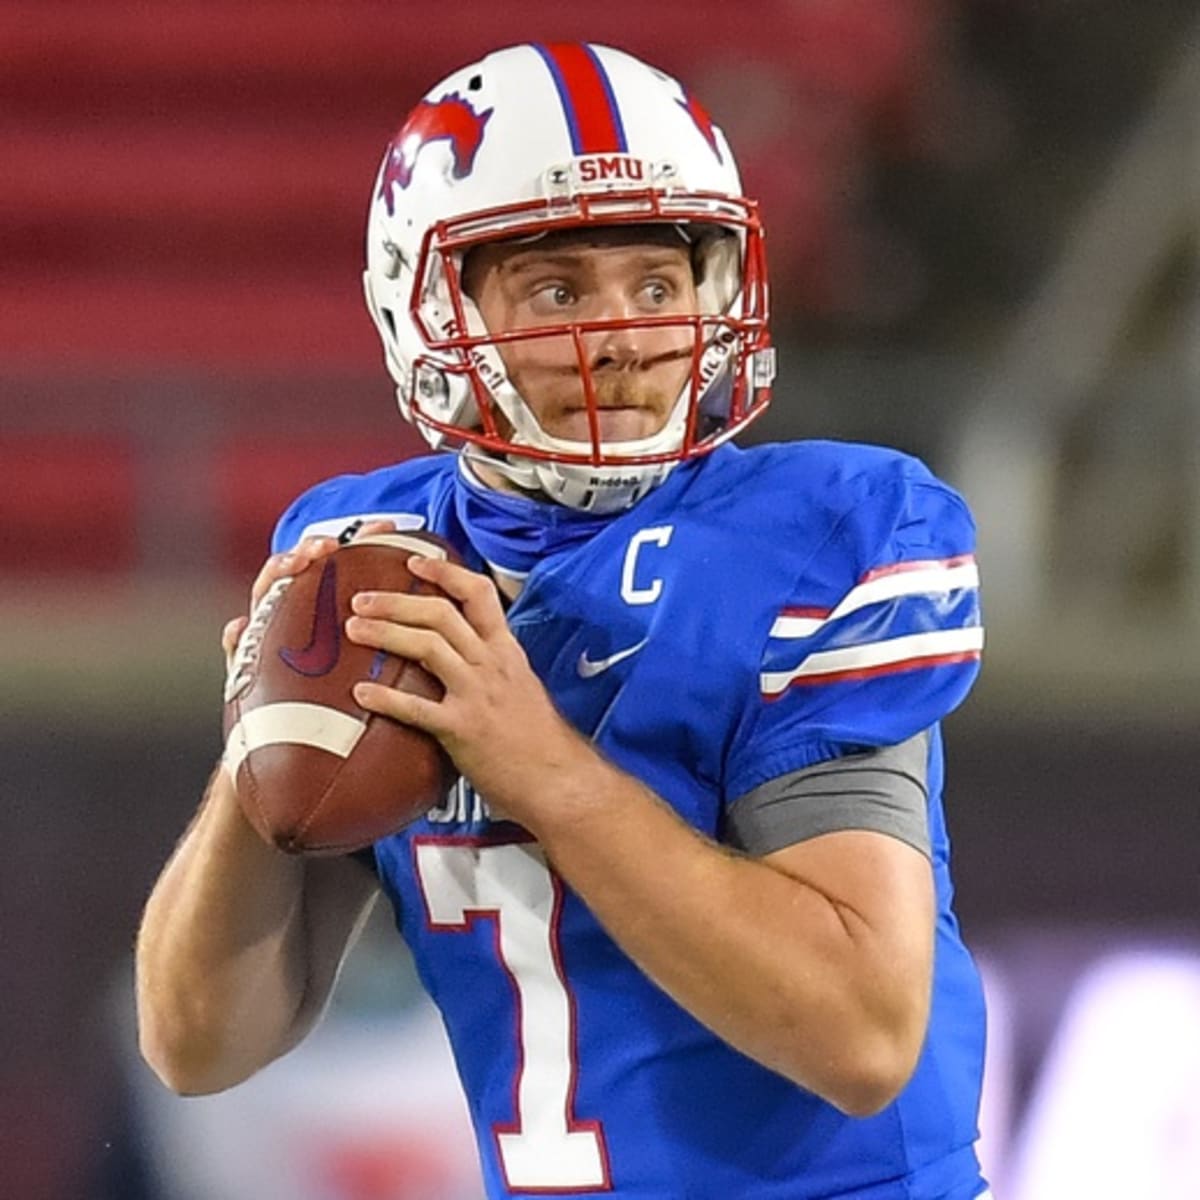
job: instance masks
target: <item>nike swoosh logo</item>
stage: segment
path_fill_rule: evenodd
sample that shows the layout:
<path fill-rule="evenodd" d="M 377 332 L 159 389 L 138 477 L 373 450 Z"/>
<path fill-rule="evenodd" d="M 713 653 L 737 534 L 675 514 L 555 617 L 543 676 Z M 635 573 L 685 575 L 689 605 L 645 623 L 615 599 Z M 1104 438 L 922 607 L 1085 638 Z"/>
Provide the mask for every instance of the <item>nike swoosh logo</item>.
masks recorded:
<path fill-rule="evenodd" d="M 326 562 L 319 584 L 314 610 L 313 624 L 308 644 L 303 647 L 279 649 L 279 656 L 288 667 L 305 676 L 316 677 L 329 673 L 337 663 L 340 652 L 340 635 L 337 610 L 336 568 L 332 555 Z"/>
<path fill-rule="evenodd" d="M 586 650 L 581 652 L 577 664 L 577 670 L 580 677 L 584 679 L 591 678 L 598 675 L 635 654 L 647 644 L 648 638 L 633 645 L 604 658 L 596 660 L 589 659 Z"/>

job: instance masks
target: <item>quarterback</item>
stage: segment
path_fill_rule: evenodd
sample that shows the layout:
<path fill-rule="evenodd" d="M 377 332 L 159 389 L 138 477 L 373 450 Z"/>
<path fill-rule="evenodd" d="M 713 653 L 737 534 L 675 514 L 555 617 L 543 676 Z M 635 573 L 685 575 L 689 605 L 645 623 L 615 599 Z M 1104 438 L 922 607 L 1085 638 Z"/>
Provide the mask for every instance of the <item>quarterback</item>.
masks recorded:
<path fill-rule="evenodd" d="M 982 987 L 953 913 L 939 723 L 970 691 L 982 647 L 972 520 L 961 499 L 918 461 L 885 448 L 812 441 L 739 450 L 729 440 L 765 409 L 774 376 L 762 227 L 723 134 L 684 86 L 625 53 L 602 46 L 548 43 L 498 50 L 434 86 L 390 143 L 371 192 L 364 289 L 404 415 L 436 452 L 365 475 L 334 477 L 300 496 L 282 515 L 252 597 L 325 556 L 353 529 L 425 529 L 454 543 L 463 563 L 414 558 L 410 569 L 447 594 L 358 593 L 346 637 L 419 662 L 445 685 L 440 701 L 362 681 L 357 704 L 433 733 L 462 774 L 443 804 L 365 853 L 337 858 L 285 857 L 251 832 L 223 765 L 148 902 L 138 942 L 138 1004 L 142 1052 L 165 1082 L 181 1093 L 216 1092 L 245 1079 L 296 1045 L 318 1019 L 366 910 L 384 896 L 444 1019 L 472 1116 L 488 1197 L 620 1196 L 633 1200 L 968 1200 L 986 1193 L 974 1150 L 984 1042 Z M 247 622 L 243 615 L 225 626 L 227 655 Z"/>

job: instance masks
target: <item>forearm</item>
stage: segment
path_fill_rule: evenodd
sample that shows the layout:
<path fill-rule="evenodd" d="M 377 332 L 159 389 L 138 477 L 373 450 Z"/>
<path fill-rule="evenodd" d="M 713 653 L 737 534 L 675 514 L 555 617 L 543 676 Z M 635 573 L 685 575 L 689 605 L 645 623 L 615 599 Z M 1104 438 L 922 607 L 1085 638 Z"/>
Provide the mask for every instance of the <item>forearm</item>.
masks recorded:
<path fill-rule="evenodd" d="M 921 852 L 881 834 L 841 831 L 757 860 L 730 854 L 692 829 L 645 787 L 604 760 L 559 714 L 505 620 L 492 582 L 455 564 L 414 557 L 409 568 L 458 602 L 396 593 L 360 593 L 346 631 L 352 640 L 419 662 L 443 682 L 446 694 L 438 701 L 368 682 L 355 685 L 354 696 L 365 707 L 424 729 L 439 738 L 459 769 L 493 807 L 532 831 L 552 863 L 631 958 L 676 1000 L 730 1044 L 847 1110 L 860 1113 L 878 1108 L 899 1090 L 916 1061 L 927 1020 L 933 933 L 933 879 Z"/>
<path fill-rule="evenodd" d="M 303 861 L 283 855 L 262 842 L 243 818 L 227 774 L 220 768 L 213 778 L 202 809 L 163 872 L 146 906 L 137 946 L 137 995 L 140 1037 L 144 1055 L 169 1084 L 183 1091 L 213 1091 L 239 1081 L 285 1050 L 306 989 L 303 946 Z"/>
<path fill-rule="evenodd" d="M 684 1007 L 731 1045 L 848 1111 L 871 1111 L 889 1098 L 893 1080 L 905 1076 L 911 1064 L 897 1063 L 913 1045 L 912 1032 L 902 1027 L 911 1014 L 896 1004 L 885 944 L 859 915 L 835 898 L 760 861 L 729 852 L 694 831 L 650 791 L 590 753 L 577 767 L 558 777 L 555 801 L 541 805 L 535 832 L 551 860 L 631 958 Z"/>

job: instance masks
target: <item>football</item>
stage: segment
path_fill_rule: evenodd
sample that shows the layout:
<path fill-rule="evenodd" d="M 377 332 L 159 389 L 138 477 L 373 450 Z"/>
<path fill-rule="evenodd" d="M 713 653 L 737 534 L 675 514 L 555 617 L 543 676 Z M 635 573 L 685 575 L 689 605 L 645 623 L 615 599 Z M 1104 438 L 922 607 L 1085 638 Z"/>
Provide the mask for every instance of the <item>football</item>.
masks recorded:
<path fill-rule="evenodd" d="M 433 594 L 437 589 L 413 576 L 406 564 L 413 553 L 460 560 L 448 543 L 430 534 L 407 531 L 364 536 L 346 544 L 293 577 L 277 580 L 258 603 L 230 661 L 224 696 L 225 761 L 246 818 L 266 841 L 293 855 L 350 853 L 395 832 L 441 803 L 458 776 L 437 740 L 425 732 L 361 708 L 351 694 L 354 683 L 367 679 L 437 700 L 443 694 L 441 683 L 416 663 L 349 641 L 344 631 L 352 596 L 363 589 Z"/>

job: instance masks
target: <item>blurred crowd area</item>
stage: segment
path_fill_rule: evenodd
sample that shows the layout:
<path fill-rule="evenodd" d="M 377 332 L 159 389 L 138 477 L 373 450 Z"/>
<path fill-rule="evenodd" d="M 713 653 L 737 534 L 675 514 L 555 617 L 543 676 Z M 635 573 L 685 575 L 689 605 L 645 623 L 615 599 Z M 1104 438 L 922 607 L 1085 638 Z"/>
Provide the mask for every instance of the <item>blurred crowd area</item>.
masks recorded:
<path fill-rule="evenodd" d="M 621 46 L 683 78 L 729 135 L 766 223 L 781 384 L 753 438 L 836 437 L 882 441 L 920 454 L 964 491 L 978 515 L 990 643 L 982 687 L 951 729 L 949 812 L 967 932 L 991 951 L 1015 1046 L 997 1111 L 1024 1111 L 1077 977 L 1113 937 L 1190 939 L 1196 930 L 1199 771 L 1191 732 L 1200 702 L 1200 28 L 1194 0 L 678 0 L 446 2 L 436 8 L 400 0 L 0 0 L 0 534 L 5 551 L 0 650 L 5 997 L 0 1014 L 0 1194 L 22 1200 L 178 1200 L 162 1164 L 204 1141 L 199 1130 L 144 1115 L 148 1083 L 131 1064 L 124 983 L 140 903 L 193 806 L 220 743 L 218 627 L 242 603 L 280 508 L 304 486 L 334 472 L 367 469 L 420 449 L 397 413 L 359 287 L 369 185 L 388 139 L 433 80 L 496 45 L 583 37 Z M 336 1159 L 328 1200 L 410 1200 L 388 1150 Z M 1142 1031 L 1192 986 L 1189 965 L 1159 1008 L 1149 1003 Z M 1021 1159 L 1023 1197 L 1036 1197 L 1036 1138 Z M 261 1189 L 197 1194 L 195 1200 L 265 1200 Z M 413 1150 L 410 1178 L 440 1178 Z"/>
<path fill-rule="evenodd" d="M 141 0 L 0 2 L 0 152 L 2 156 L 0 322 L 0 486 L 7 528 L 21 532 L 20 572 L 26 579 L 76 577 L 98 583 L 239 578 L 254 570 L 275 514 L 298 487 L 328 472 L 385 462 L 417 445 L 392 415 L 378 348 L 360 300 L 361 246 L 368 185 L 389 136 L 433 79 L 497 43 L 580 36 L 621 44 L 684 78 L 727 130 L 768 227 L 775 325 L 784 363 L 778 402 L 757 436 L 827 435 L 887 441 L 924 455 L 976 498 L 1003 568 L 992 581 L 994 616 L 1065 603 L 1094 610 L 1190 612 L 1197 591 L 1195 360 L 1189 349 L 1197 305 L 1195 122 L 1197 37 L 1193 3 L 1177 0 L 1141 5 L 1090 0 L 764 0 L 748 6 L 678 0 L 554 6 L 539 0 L 445 4 L 436 22 L 407 0 L 148 2 Z"/>

